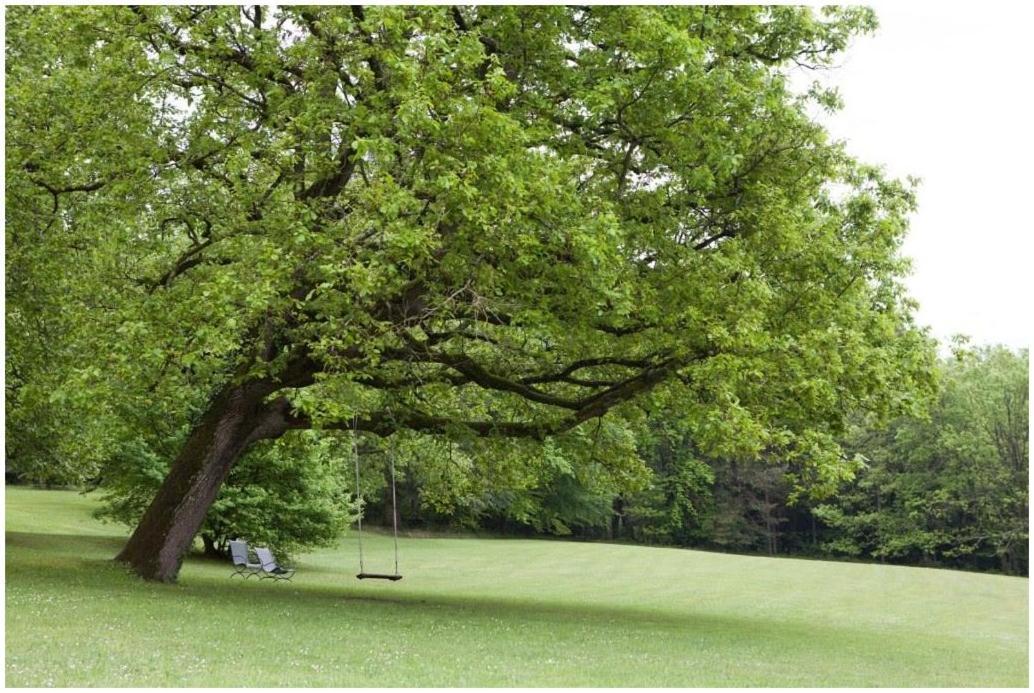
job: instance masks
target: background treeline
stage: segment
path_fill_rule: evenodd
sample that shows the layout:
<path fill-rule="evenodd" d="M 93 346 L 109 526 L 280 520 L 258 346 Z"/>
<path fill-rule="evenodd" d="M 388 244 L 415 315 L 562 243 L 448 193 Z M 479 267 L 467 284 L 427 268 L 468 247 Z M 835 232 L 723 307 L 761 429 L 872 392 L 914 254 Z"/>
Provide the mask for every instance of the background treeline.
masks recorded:
<path fill-rule="evenodd" d="M 415 473 L 399 482 L 400 513 L 408 526 L 461 525 L 505 533 L 569 535 L 744 552 L 835 557 L 1028 574 L 1028 353 L 999 348 L 958 351 L 940 363 L 940 388 L 926 418 L 902 418 L 881 427 L 870 421 L 855 421 L 841 443 L 857 465 L 854 477 L 830 497 L 814 498 L 796 484 L 788 466 L 779 463 L 709 458 L 699 453 L 691 438 L 670 422 L 651 418 L 638 437 L 638 452 L 653 473 L 641 491 L 618 494 L 587 487 L 569 469 L 524 492 L 489 493 L 449 512 L 436 512 L 420 499 L 421 487 Z M 386 510 L 383 502 L 374 502 L 380 515 Z"/>
<path fill-rule="evenodd" d="M 234 467 L 200 534 L 206 552 L 219 555 L 228 539 L 241 535 L 286 553 L 333 542 L 357 516 L 353 444 L 359 449 L 366 522 L 391 524 L 389 454 L 396 463 L 398 508 L 403 529 L 485 531 L 498 534 L 549 535 L 693 547 L 727 551 L 840 558 L 1028 574 L 1028 473 L 1029 457 L 1028 352 L 997 348 L 959 349 L 938 364 L 939 387 L 923 418 L 900 418 L 881 425 L 871 420 L 855 420 L 841 438 L 848 478 L 832 489 L 827 481 L 810 483 L 799 466 L 772 458 L 748 459 L 705 455 L 674 411 L 663 410 L 609 418 L 543 444 L 512 440 L 394 435 L 390 440 L 305 431 L 256 448 Z M 122 427 L 92 422 L 94 447 L 83 446 L 83 427 L 47 426 L 49 410 L 40 405 L 14 408 L 8 422 L 8 479 L 99 488 L 105 501 L 101 517 L 132 525 L 139 519 L 161 481 L 187 427 L 142 408 L 147 422 L 132 422 L 130 413 L 117 416 Z M 86 464 L 95 447 L 97 462 Z"/>

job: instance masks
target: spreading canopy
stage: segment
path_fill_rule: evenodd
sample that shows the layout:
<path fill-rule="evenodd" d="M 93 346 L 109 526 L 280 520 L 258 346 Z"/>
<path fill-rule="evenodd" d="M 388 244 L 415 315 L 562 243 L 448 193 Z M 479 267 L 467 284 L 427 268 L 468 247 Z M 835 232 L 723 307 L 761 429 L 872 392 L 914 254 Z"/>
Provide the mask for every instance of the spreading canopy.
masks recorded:
<path fill-rule="evenodd" d="M 868 10 L 783 7 L 179 7 L 12 8 L 8 14 L 8 274 L 15 349 L 36 361 L 33 317 L 45 313 L 77 349 L 72 382 L 146 405 L 177 398 L 200 402 L 229 383 L 257 383 L 267 412 L 255 439 L 297 428 L 352 428 L 385 434 L 401 429 L 546 438 L 636 401 L 677 407 L 703 445 L 727 452 L 800 458 L 821 478 L 841 468 L 833 436 L 852 409 L 888 414 L 908 408 L 928 369 L 928 352 L 899 281 L 907 267 L 898 252 L 913 202 L 911 189 L 851 160 L 810 115 L 836 98 L 818 88 L 800 95 L 791 88 L 790 69 L 827 66 L 854 33 L 874 28 Z"/>

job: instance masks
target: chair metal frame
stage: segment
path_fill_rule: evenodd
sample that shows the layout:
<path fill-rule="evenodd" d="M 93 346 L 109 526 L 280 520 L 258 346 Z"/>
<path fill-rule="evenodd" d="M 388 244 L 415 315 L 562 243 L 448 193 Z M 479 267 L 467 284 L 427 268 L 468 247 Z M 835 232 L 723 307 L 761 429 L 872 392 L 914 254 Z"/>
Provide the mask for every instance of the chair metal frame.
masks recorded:
<path fill-rule="evenodd" d="M 290 581 L 295 573 L 295 569 L 279 565 L 269 549 L 264 547 L 255 547 L 254 551 L 259 561 L 261 571 L 258 575 L 260 579 L 269 579 Z"/>
<path fill-rule="evenodd" d="M 234 567 L 234 571 L 230 574 L 230 577 L 238 576 L 247 579 L 253 575 L 258 575 L 261 579 L 263 570 L 261 563 L 252 563 L 248 561 L 248 553 L 249 549 L 246 542 L 238 539 L 229 542 Z"/>

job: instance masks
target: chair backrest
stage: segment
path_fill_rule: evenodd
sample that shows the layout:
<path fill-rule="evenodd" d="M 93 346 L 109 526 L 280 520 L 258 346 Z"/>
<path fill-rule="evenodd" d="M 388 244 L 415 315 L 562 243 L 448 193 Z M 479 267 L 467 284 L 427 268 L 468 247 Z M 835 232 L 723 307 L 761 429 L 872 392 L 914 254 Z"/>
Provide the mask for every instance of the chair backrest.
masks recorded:
<path fill-rule="evenodd" d="M 277 569 L 278 565 L 270 550 L 267 548 L 256 547 L 254 550 L 263 570 L 267 572 L 271 572 Z"/>
<path fill-rule="evenodd" d="M 248 547 L 246 541 L 236 540 L 231 540 L 229 544 L 234 565 L 246 565 L 248 562 Z"/>

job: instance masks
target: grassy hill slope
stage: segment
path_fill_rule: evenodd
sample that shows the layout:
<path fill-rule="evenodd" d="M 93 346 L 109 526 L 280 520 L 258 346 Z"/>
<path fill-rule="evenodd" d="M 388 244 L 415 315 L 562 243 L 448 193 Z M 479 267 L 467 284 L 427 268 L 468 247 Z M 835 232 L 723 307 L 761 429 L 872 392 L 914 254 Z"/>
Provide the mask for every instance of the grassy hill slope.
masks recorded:
<path fill-rule="evenodd" d="M 189 559 L 176 586 L 144 584 L 110 562 L 126 534 L 89 517 L 94 501 L 71 492 L 6 489 L 6 683 L 15 686 L 1027 686 L 1027 579 L 940 570 L 728 555 L 673 549 L 553 541 L 447 538 L 402 538 L 401 583 L 357 582 L 354 534 L 335 547 L 303 556 L 293 584 L 229 578 L 229 564 Z M 390 537 L 363 536 L 368 570 L 391 569 Z"/>

